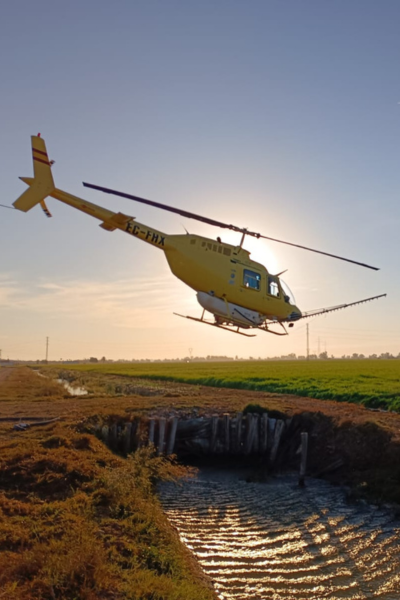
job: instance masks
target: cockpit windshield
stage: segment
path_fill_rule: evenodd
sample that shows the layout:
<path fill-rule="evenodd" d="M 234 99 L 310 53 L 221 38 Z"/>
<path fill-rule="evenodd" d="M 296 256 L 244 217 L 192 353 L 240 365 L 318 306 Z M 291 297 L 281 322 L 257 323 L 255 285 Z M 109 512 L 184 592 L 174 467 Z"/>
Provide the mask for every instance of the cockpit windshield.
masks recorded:
<path fill-rule="evenodd" d="M 286 302 L 291 303 L 289 304 L 294 305 L 296 304 L 294 296 L 289 287 L 281 278 L 280 280 L 280 284 L 282 288 L 284 294 L 284 298 Z"/>

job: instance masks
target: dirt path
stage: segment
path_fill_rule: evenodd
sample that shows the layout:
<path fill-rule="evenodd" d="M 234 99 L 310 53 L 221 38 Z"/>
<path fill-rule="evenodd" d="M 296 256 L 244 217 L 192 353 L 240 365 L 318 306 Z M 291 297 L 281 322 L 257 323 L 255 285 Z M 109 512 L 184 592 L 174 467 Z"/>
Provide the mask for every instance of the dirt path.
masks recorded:
<path fill-rule="evenodd" d="M 10 375 L 12 371 L 12 368 L 10 367 L 1 367 L 0 370 L 0 384 L 3 380 L 4 382 Z"/>

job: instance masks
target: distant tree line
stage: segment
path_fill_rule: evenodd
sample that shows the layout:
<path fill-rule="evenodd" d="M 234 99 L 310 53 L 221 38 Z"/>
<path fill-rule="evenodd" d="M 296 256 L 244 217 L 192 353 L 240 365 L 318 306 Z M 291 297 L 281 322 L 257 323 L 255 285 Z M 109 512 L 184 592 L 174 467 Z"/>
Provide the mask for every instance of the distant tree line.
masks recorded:
<path fill-rule="evenodd" d="M 102 358 L 92 357 L 81 359 L 53 361 L 50 362 L 75 363 L 159 363 L 168 362 L 180 363 L 203 362 L 253 361 L 263 361 L 316 360 L 373 360 L 380 359 L 384 360 L 391 359 L 400 359 L 400 351 L 397 355 L 387 352 L 379 354 L 375 354 L 366 355 L 362 353 L 355 353 L 338 357 L 330 355 L 325 351 L 318 354 L 313 353 L 308 356 L 304 355 L 297 355 L 294 353 L 271 357 L 251 357 L 245 358 L 237 356 L 231 357 L 223 355 L 191 356 L 186 356 L 182 358 L 176 358 L 152 359 L 148 358 L 136 359 L 107 359 L 104 355 Z M 46 363 L 46 360 L 37 360 L 36 363 L 41 364 Z M 30 361 L 20 361 L 24 363 Z"/>
<path fill-rule="evenodd" d="M 360 353 L 344 354 L 339 357 L 331 356 L 325 351 L 318 354 L 313 353 L 308 356 L 304 355 L 297 355 L 294 353 L 271 357 L 252 357 L 244 358 L 237 355 L 233 357 L 223 355 L 191 356 L 186 356 L 182 358 L 176 358 L 152 359 L 148 358 L 136 359 L 107 359 L 104 355 L 102 358 L 92 357 L 80 359 L 61 359 L 57 361 L 48 361 L 52 363 L 72 364 L 89 363 L 170 363 L 213 362 L 244 361 L 264 361 L 315 360 L 374 360 L 379 359 L 383 360 L 392 359 L 400 359 L 400 352 L 396 355 L 389 352 L 385 352 L 378 355 L 375 353 L 367 355 Z M 47 364 L 46 360 L 15 360 L 7 358 L 8 359 L 0 359 L 0 364 L 15 363 L 26 363 Z"/>

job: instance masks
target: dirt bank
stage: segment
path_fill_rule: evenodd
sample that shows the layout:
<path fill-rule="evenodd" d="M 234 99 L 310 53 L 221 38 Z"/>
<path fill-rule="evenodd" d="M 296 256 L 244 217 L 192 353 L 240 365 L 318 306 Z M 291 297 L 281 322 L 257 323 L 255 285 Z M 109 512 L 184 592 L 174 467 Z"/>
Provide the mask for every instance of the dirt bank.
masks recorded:
<path fill-rule="evenodd" d="M 308 470 L 311 475 L 323 476 L 335 482 L 352 486 L 354 494 L 368 496 L 379 502 L 391 501 L 400 504 L 400 414 L 368 410 L 359 405 L 269 393 L 205 387 L 163 382 L 162 383 L 133 380 L 129 389 L 136 389 L 136 394 L 123 395 L 120 390 L 126 389 L 127 377 L 85 373 L 84 380 L 75 381 L 76 385 L 85 385 L 92 393 L 82 397 L 72 397 L 55 381 L 41 377 L 26 367 L 0 369 L 0 401 L 2 419 L 35 417 L 40 418 L 60 417 L 64 423 L 73 426 L 90 418 L 126 420 L 137 414 L 173 414 L 179 412 L 192 416 L 207 414 L 235 413 L 249 404 L 256 404 L 292 417 L 291 434 L 295 431 L 308 431 L 310 435 Z M 11 421 L 1 420 L 0 425 L 0 441 L 25 435 L 11 431 Z M 56 377 L 59 372 L 49 369 L 48 374 Z"/>

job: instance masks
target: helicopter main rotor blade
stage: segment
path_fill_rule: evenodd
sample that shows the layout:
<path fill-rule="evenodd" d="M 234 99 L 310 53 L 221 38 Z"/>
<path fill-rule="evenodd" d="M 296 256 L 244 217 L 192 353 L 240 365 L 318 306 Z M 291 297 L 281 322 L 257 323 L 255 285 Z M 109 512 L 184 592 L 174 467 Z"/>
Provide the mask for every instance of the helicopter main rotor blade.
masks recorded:
<path fill-rule="evenodd" d="M 107 193 L 133 200 L 138 202 L 175 213 L 185 217 L 193 219 L 215 226 L 229 229 L 240 232 L 244 232 L 244 228 L 239 228 L 233 225 L 229 225 L 203 216 L 170 206 L 133 195 L 107 188 L 83 182 L 83 186 Z M 253 235 L 250 232 L 249 235 Z"/>
<path fill-rule="evenodd" d="M 248 229 L 225 223 L 187 211 L 173 207 L 137 196 L 129 194 L 108 188 L 84 182 L 83 186 L 93 189 L 125 198 L 168 211 L 189 218 L 197 220 L 204 223 L 234 231 L 260 239 L 260 238 L 302 249 L 323 255 L 348 262 L 377 271 L 379 268 L 357 261 L 308 247 L 266 236 L 256 232 L 249 231 Z"/>
<path fill-rule="evenodd" d="M 281 240 L 266 236 L 262 235 L 258 235 L 257 237 L 280 243 L 309 251 L 327 256 L 348 262 L 377 271 L 379 270 L 379 268 L 363 263 L 350 259 L 315 249 L 297 244 Z"/>

